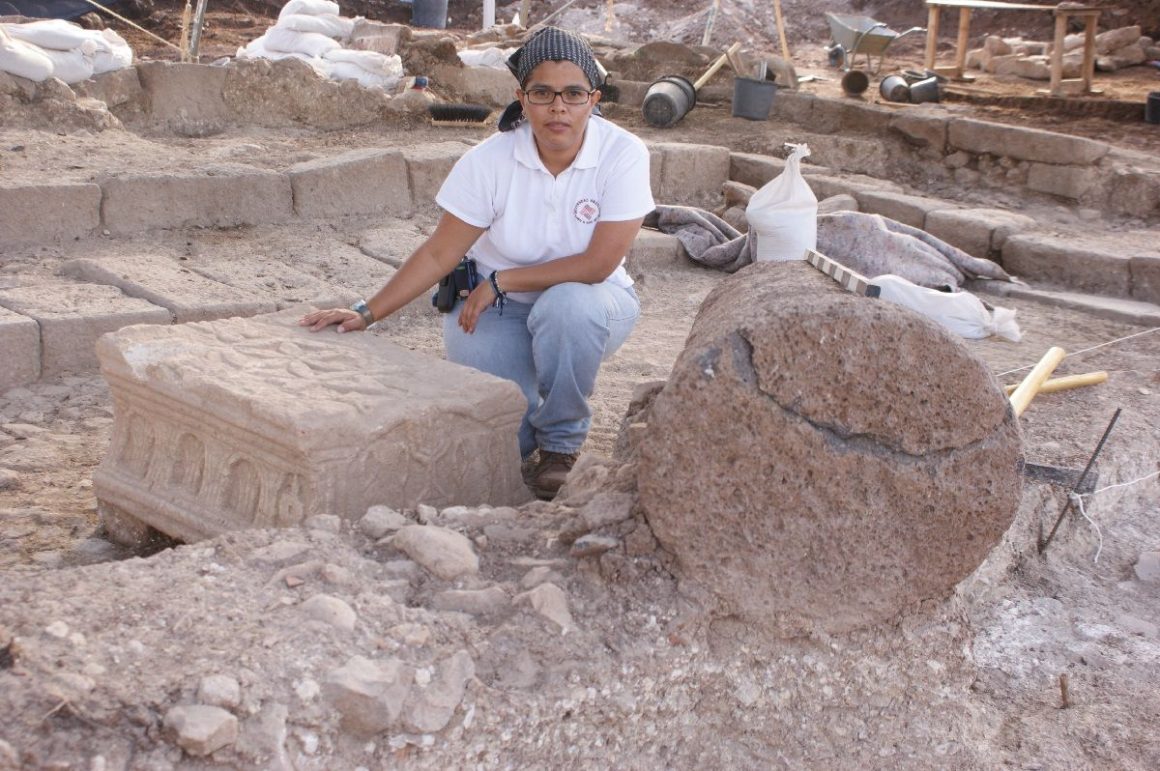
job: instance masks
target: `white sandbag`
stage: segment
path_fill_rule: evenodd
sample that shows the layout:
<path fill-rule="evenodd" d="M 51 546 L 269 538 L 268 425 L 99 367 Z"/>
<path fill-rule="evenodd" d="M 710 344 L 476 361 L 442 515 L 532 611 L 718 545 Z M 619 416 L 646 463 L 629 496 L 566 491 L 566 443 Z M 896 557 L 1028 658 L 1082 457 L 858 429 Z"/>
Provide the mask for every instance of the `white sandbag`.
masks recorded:
<path fill-rule="evenodd" d="M 302 32 L 308 32 L 322 34 L 335 39 L 344 41 L 349 40 L 353 32 L 355 18 L 346 18 L 332 14 L 311 15 L 303 14 L 292 14 L 279 17 L 276 27 Z"/>
<path fill-rule="evenodd" d="M 1 24 L 0 27 L 0 71 L 36 82 L 41 82 L 51 77 L 53 73 L 53 63 L 40 48 L 15 40 L 8 36 Z"/>
<path fill-rule="evenodd" d="M 328 70 L 329 78 L 336 80 L 356 80 L 364 87 L 388 90 L 393 89 L 403 77 L 401 61 L 397 55 L 384 58 L 397 60 L 398 63 L 387 61 L 380 70 L 369 70 L 363 65 L 348 61 L 331 61 L 327 59 L 322 59 Z"/>
<path fill-rule="evenodd" d="M 818 200 L 800 172 L 800 161 L 810 154 L 808 145 L 786 144 L 792 150 L 782 173 L 758 190 L 750 199 L 745 211 L 750 237 L 756 236 L 756 261 L 784 261 L 805 259 L 806 250 L 816 249 Z"/>
<path fill-rule="evenodd" d="M 322 58 L 328 61 L 349 63 L 360 67 L 372 73 L 386 74 L 401 77 L 403 73 L 402 61 L 400 55 L 389 55 L 373 51 L 338 48 L 324 53 Z"/>
<path fill-rule="evenodd" d="M 53 76 L 69 85 L 77 84 L 93 77 L 94 73 L 94 57 L 95 47 L 92 41 L 86 41 L 85 45 L 70 51 L 63 51 L 48 49 L 40 49 L 53 62 Z"/>
<path fill-rule="evenodd" d="M 100 42 L 104 44 L 94 53 L 94 73 L 98 74 L 123 69 L 132 66 L 134 56 L 131 47 L 118 33 L 110 29 L 100 30 Z"/>
<path fill-rule="evenodd" d="M 1017 343 L 1021 338 L 1021 332 L 1015 318 L 1016 310 L 996 307 L 994 311 L 988 310 L 980 300 L 969 292 L 961 291 L 950 293 L 919 286 L 899 276 L 885 273 L 870 280 L 881 289 L 880 299 L 904 306 L 941 324 L 960 336 L 971 339 L 979 339 L 994 335 Z"/>
<path fill-rule="evenodd" d="M 38 21 L 16 24 L 3 24 L 12 38 L 35 45 L 42 49 L 69 51 L 79 47 L 84 41 L 91 38 L 93 33 L 77 25 L 61 19 L 47 19 Z"/>
<path fill-rule="evenodd" d="M 341 47 L 338 42 L 322 34 L 307 32 L 300 32 L 275 26 L 266 31 L 264 45 L 268 50 L 286 53 L 299 53 L 314 56 L 320 56 L 326 52 Z"/>
<path fill-rule="evenodd" d="M 502 70 L 507 70 L 507 60 L 516 49 L 503 50 L 497 47 L 490 47 L 485 49 L 466 49 L 458 52 L 458 56 L 464 65 L 470 67 L 484 67 Z"/>
<path fill-rule="evenodd" d="M 279 13 L 279 20 L 285 16 L 298 14 L 311 15 L 340 15 L 340 8 L 338 3 L 327 0 L 289 0 Z"/>

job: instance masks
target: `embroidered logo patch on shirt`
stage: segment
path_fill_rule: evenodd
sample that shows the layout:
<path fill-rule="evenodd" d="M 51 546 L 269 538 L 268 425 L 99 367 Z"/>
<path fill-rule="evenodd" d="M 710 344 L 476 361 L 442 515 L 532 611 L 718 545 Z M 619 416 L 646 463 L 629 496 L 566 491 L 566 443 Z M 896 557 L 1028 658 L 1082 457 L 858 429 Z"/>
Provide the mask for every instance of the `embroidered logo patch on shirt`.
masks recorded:
<path fill-rule="evenodd" d="M 573 212 L 576 219 L 580 222 L 586 224 L 592 224 L 598 219 L 600 212 L 599 206 L 597 202 L 591 199 L 581 199 L 576 204 Z"/>

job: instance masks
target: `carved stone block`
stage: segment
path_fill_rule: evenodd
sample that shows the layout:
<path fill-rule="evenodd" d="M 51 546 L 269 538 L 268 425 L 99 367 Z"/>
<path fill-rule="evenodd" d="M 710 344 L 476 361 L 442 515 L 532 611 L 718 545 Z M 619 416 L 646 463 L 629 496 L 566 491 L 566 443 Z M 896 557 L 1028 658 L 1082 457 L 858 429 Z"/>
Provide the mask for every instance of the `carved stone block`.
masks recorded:
<path fill-rule="evenodd" d="M 0 391 L 37 380 L 40 375 L 40 351 L 38 326 L 34 320 L 0 307 L 0 360 L 4 361 L 4 366 L 0 367 Z"/>
<path fill-rule="evenodd" d="M 516 434 L 527 402 L 513 383 L 397 346 L 374 334 L 311 333 L 296 324 L 301 308 L 266 316 L 163 327 L 135 326 L 105 336 L 98 342 L 98 354 L 114 400 L 115 419 L 110 449 L 92 480 L 103 520 L 114 539 L 130 542 L 144 536 L 147 526 L 190 542 L 240 528 L 293 526 L 314 515 L 329 514 L 355 519 L 376 503 L 403 510 L 423 503 L 435 506 L 521 503 L 529 498 L 521 479 Z"/>

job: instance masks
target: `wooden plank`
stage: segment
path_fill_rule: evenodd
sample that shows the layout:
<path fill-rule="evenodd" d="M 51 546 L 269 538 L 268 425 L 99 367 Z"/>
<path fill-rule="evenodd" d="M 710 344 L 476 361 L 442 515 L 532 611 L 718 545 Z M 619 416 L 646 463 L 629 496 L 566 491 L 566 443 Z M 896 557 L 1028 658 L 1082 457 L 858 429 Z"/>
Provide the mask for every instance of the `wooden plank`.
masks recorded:
<path fill-rule="evenodd" d="M 1085 20 L 1085 30 L 1084 53 L 1081 72 L 1081 76 L 1085 84 L 1085 92 L 1090 92 L 1094 78 L 1095 60 L 1095 41 L 1098 16 L 1098 11 L 1095 15 L 1087 14 Z"/>
<path fill-rule="evenodd" d="M 961 7 L 960 12 L 957 41 L 956 42 L 955 69 L 957 78 L 962 78 L 965 67 L 965 61 L 969 39 L 969 31 L 971 12 L 971 7 Z"/>
<path fill-rule="evenodd" d="M 935 6 L 963 8 L 1003 10 L 1039 10 L 1054 11 L 1057 6 L 1053 5 L 1030 4 L 1003 2 L 996 0 L 926 0 L 927 6 Z"/>
<path fill-rule="evenodd" d="M 1050 83 L 1049 90 L 1053 95 L 1058 94 L 1063 77 L 1063 62 L 1064 46 L 1067 27 L 1067 16 L 1058 14 L 1055 19 L 1053 44 L 1050 65 Z"/>
<path fill-rule="evenodd" d="M 787 61 L 791 60 L 785 29 L 785 25 L 781 7 L 780 0 L 774 0 L 774 7 L 776 23 L 778 28 L 779 42 L 783 58 Z"/>

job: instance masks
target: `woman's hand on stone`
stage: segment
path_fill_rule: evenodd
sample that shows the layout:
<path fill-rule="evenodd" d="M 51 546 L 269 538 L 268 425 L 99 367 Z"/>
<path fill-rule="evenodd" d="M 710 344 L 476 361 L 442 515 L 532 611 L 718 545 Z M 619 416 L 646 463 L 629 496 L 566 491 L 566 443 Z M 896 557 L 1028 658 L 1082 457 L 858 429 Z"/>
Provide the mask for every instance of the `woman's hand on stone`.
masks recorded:
<path fill-rule="evenodd" d="M 483 311 L 495 301 L 496 297 L 495 292 L 488 281 L 481 281 L 465 300 L 458 319 L 459 326 L 466 332 L 470 334 L 474 332 L 478 318 Z"/>
<path fill-rule="evenodd" d="M 310 331 L 316 332 L 333 325 L 337 325 L 336 331 L 340 333 L 352 331 L 361 331 L 367 328 L 363 319 L 357 312 L 349 309 L 335 308 L 333 309 L 314 311 L 303 316 L 298 325 L 310 327 Z"/>

